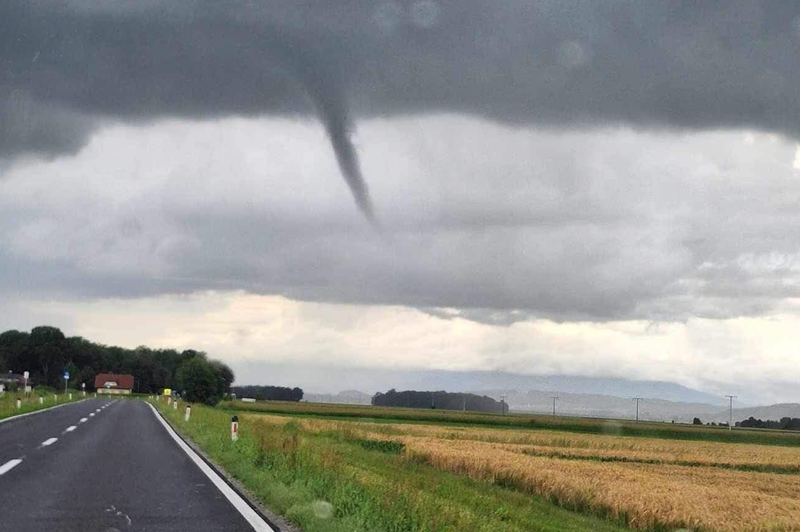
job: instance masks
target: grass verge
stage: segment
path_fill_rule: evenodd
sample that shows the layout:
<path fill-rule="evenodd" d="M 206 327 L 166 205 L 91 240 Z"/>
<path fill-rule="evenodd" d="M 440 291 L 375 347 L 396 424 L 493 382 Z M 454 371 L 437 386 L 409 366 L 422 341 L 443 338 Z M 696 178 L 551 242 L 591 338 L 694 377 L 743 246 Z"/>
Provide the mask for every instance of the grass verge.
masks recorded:
<path fill-rule="evenodd" d="M 5 392 L 0 395 L 0 419 L 5 419 L 18 415 L 28 413 L 58 405 L 77 401 L 85 398 L 79 392 L 71 391 L 73 399 L 70 400 L 68 395 L 64 396 L 63 389 L 60 394 L 55 394 L 54 389 L 44 388 L 46 389 L 35 388 L 28 398 L 24 398 L 22 394 L 17 394 L 13 392 Z M 21 400 L 21 407 L 17 409 L 16 404 L 17 397 Z M 40 404 L 39 399 L 40 394 L 44 402 Z"/>

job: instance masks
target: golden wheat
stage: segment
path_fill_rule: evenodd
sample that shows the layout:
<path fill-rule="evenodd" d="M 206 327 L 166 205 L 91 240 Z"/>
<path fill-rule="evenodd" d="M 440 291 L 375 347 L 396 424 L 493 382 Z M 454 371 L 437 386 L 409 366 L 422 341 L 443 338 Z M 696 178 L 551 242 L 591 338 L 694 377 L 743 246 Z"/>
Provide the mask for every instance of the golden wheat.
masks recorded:
<path fill-rule="evenodd" d="M 626 522 L 634 528 L 685 528 L 720 531 L 800 530 L 800 474 L 783 474 L 734 470 L 729 467 L 763 467 L 786 468 L 785 472 L 800 471 L 800 448 L 671 440 L 603 435 L 587 435 L 548 431 L 445 427 L 441 426 L 299 419 L 295 420 L 304 430 L 317 433 L 328 431 L 350 438 L 389 439 L 404 443 L 411 457 L 424 460 L 434 467 L 479 479 L 503 484 L 552 499 L 564 506 L 606 515 Z M 258 415 L 246 419 L 271 424 L 283 424 L 292 418 Z M 364 481 L 370 476 L 362 471 Z"/>

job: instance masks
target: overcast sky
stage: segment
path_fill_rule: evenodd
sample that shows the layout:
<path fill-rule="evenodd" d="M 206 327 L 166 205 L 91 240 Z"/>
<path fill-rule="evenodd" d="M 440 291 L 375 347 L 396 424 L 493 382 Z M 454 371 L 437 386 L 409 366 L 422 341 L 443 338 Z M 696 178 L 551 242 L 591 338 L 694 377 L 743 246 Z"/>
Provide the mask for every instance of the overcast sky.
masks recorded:
<path fill-rule="evenodd" d="M 6 0 L 0 11 L 0 330 L 47 324 L 105 343 L 199 348 L 242 369 L 254 361 L 329 366 L 562 373 L 669 380 L 719 393 L 743 384 L 756 401 L 800 400 L 788 383 L 800 379 L 800 309 L 800 68 L 800 5 L 793 1 L 703 3 L 433 0 L 267 1 L 222 8 L 215 2 Z M 268 381 L 270 376 L 239 372 L 239 382 Z"/>

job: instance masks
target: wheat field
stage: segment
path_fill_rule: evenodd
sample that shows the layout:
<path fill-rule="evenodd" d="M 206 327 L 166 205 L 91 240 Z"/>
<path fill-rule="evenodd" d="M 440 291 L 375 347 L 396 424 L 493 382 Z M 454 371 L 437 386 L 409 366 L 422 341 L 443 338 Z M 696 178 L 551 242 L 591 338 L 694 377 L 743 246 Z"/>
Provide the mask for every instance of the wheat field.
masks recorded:
<path fill-rule="evenodd" d="M 778 530 L 800 530 L 800 448 L 780 446 L 673 440 L 613 435 L 613 427 L 608 434 L 592 435 L 559 432 L 443 426 L 402 423 L 378 423 L 313 419 L 295 419 L 305 430 L 316 433 L 339 432 L 349 437 L 402 442 L 409 460 L 426 463 L 433 467 L 545 497 L 564 507 L 603 516 L 642 530 L 770 531 Z M 259 423 L 282 424 L 288 422 L 286 416 L 248 415 L 249 420 Z"/>

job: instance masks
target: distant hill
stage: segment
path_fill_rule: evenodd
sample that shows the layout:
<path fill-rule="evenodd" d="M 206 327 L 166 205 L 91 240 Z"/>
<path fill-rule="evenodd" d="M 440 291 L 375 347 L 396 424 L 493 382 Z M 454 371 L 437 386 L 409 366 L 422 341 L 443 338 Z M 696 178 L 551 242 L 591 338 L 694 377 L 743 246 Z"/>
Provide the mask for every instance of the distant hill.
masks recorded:
<path fill-rule="evenodd" d="M 722 406 L 726 406 L 726 399 L 674 383 L 663 381 L 644 381 L 606 377 L 595 377 L 560 375 L 549 376 L 523 375 L 495 372 L 437 372 L 424 372 L 418 378 L 421 383 L 408 386 L 412 388 L 445 389 L 449 391 L 463 391 L 482 392 L 499 389 L 526 392 L 532 390 L 578 394 L 590 394 L 614 396 L 624 398 L 642 397 L 649 399 L 659 399 L 676 402 L 701 403 Z"/>
<path fill-rule="evenodd" d="M 286 386 L 301 386 L 306 393 L 304 399 L 330 401 L 341 399 L 356 404 L 363 399 L 357 394 L 348 400 L 345 393 L 340 399 L 337 389 L 360 390 L 371 397 L 374 392 L 394 388 L 398 390 L 442 390 L 483 394 L 491 390 L 505 390 L 524 394 L 532 391 L 613 396 L 620 398 L 642 397 L 648 399 L 659 399 L 675 402 L 717 405 L 720 410 L 728 406 L 725 398 L 670 382 L 569 375 L 546 376 L 538 375 L 521 375 L 502 372 L 475 371 L 465 372 L 437 370 L 433 371 L 421 371 L 378 368 L 361 368 L 326 366 L 308 366 L 296 364 L 274 364 L 259 362 L 242 365 L 238 374 L 245 375 L 242 385 L 258 379 L 261 374 L 269 376 L 269 381 Z"/>
<path fill-rule="evenodd" d="M 346 390 L 335 394 L 309 393 L 304 393 L 303 401 L 309 402 L 324 403 L 347 404 L 354 404 L 371 405 L 372 394 L 370 394 L 356 390 Z"/>

